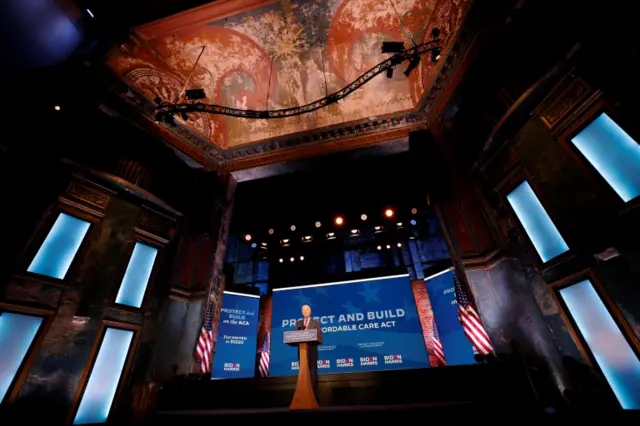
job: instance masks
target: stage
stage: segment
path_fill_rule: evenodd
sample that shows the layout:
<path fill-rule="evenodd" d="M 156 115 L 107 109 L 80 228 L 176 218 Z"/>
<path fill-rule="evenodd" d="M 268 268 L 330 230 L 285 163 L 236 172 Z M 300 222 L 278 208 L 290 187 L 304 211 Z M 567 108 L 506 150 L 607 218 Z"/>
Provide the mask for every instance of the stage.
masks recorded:
<path fill-rule="evenodd" d="M 508 407 L 530 412 L 539 411 L 525 372 L 516 363 L 502 364 L 503 363 L 393 371 L 347 374 L 320 375 L 319 380 L 321 408 L 312 413 L 325 416 L 344 415 L 355 412 L 368 413 L 374 417 L 381 411 L 421 412 L 426 411 L 443 414 L 460 415 L 469 412 L 481 413 L 491 409 Z M 288 409 L 295 387 L 295 377 L 290 377 L 225 380 L 177 380 L 163 389 L 158 402 L 157 415 L 163 417 L 174 417 L 281 416 L 290 413 Z"/>

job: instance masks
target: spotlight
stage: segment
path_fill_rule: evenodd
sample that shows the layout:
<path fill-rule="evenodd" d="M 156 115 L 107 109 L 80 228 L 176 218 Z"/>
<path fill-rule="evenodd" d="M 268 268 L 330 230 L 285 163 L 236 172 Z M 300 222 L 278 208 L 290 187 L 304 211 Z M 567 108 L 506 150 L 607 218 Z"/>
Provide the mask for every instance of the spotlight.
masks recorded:
<path fill-rule="evenodd" d="M 431 55 L 431 60 L 434 64 L 435 63 L 440 59 L 441 59 L 441 52 L 439 48 L 436 48 L 432 50 Z"/>
<path fill-rule="evenodd" d="M 357 229 L 352 229 L 351 232 L 353 234 L 358 234 L 359 232 L 359 230 Z"/>
<path fill-rule="evenodd" d="M 290 240 L 288 239 L 283 239 L 280 241 L 282 246 L 284 247 L 288 247 L 290 244 Z"/>
<path fill-rule="evenodd" d="M 304 261 L 304 256 L 300 256 L 300 261 Z"/>
<path fill-rule="evenodd" d="M 295 225 L 291 225 L 290 229 L 292 232 L 296 230 L 296 226 Z"/>
<path fill-rule="evenodd" d="M 377 250 L 381 250 L 383 248 L 380 246 L 381 245 L 377 246 Z"/>
<path fill-rule="evenodd" d="M 311 242 L 312 240 L 312 236 L 305 236 L 302 238 L 303 242 Z"/>
<path fill-rule="evenodd" d="M 381 49 L 381 53 L 397 53 L 401 52 L 405 50 L 403 42 L 391 41 L 383 41 L 382 44 Z"/>
<path fill-rule="evenodd" d="M 269 234 L 272 235 L 276 232 L 275 231 L 273 228 L 270 228 L 268 231 Z"/>
<path fill-rule="evenodd" d="M 283 258 L 280 258 L 279 261 L 279 263 L 283 263 L 284 259 L 283 261 Z"/>
<path fill-rule="evenodd" d="M 322 227 L 321 226 L 321 222 L 320 221 L 316 221 L 315 223 L 315 227 L 318 228 Z"/>
<path fill-rule="evenodd" d="M 267 243 L 266 242 L 262 242 L 261 245 L 264 249 L 265 248 L 267 247 Z"/>
<path fill-rule="evenodd" d="M 412 208 L 411 211 L 412 214 L 414 215 L 418 213 L 418 212 L 417 208 Z"/>
<path fill-rule="evenodd" d="M 402 247 L 402 244 L 401 243 L 397 243 L 397 247 L 400 247 L 398 248 Z"/>
<path fill-rule="evenodd" d="M 294 256 L 293 258 L 292 256 L 290 259 L 291 262 L 294 262 L 295 260 Z"/>
<path fill-rule="evenodd" d="M 205 89 L 189 89 L 185 91 L 185 98 L 189 100 L 193 100 L 206 99 L 206 94 L 204 90 Z"/>
<path fill-rule="evenodd" d="M 389 218 L 393 217 L 394 213 L 395 212 L 391 209 L 386 209 L 385 211 L 385 215 L 388 219 Z"/>
<path fill-rule="evenodd" d="M 257 245 L 255 242 L 251 244 L 251 246 L 254 250 L 257 246 Z"/>
<path fill-rule="evenodd" d="M 415 226 L 417 223 L 418 222 L 414 219 L 413 218 L 410 222 L 411 225 Z"/>
<path fill-rule="evenodd" d="M 418 66 L 420 61 L 420 57 L 418 54 L 414 54 L 411 58 L 406 70 L 405 70 L 404 74 L 408 77 L 414 69 Z"/>
<path fill-rule="evenodd" d="M 384 228 L 381 226 L 374 226 L 374 233 L 380 233 L 384 231 Z"/>
<path fill-rule="evenodd" d="M 335 223 L 336 225 L 340 226 L 344 223 L 344 219 L 340 216 L 338 216 L 337 218 L 336 216 Z"/>
<path fill-rule="evenodd" d="M 367 216 L 366 214 L 363 214 L 360 216 L 361 220 L 366 221 L 368 217 Z"/>
<path fill-rule="evenodd" d="M 245 240 L 247 241 L 251 241 L 252 237 L 250 234 L 246 234 L 245 236 Z"/>
<path fill-rule="evenodd" d="M 326 236 L 327 240 L 331 240 L 336 238 L 335 233 L 331 232 L 327 233 Z"/>
<path fill-rule="evenodd" d="M 90 9 L 86 9 L 87 14 L 92 18 L 94 18 L 94 15 Z"/>
<path fill-rule="evenodd" d="M 386 248 L 389 249 L 391 248 L 390 245 L 386 245 Z"/>
<path fill-rule="evenodd" d="M 402 228 L 403 227 L 403 223 L 401 222 L 399 222 L 396 224 L 398 228 Z"/>
<path fill-rule="evenodd" d="M 59 111 L 61 110 L 61 107 L 59 105 L 55 105 L 54 108 L 54 110 Z"/>

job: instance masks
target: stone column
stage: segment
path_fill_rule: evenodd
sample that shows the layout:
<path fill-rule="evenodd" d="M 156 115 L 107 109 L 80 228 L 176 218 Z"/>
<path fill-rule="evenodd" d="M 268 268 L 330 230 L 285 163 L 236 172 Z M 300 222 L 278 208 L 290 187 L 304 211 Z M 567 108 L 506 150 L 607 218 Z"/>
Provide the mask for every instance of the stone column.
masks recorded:
<path fill-rule="evenodd" d="M 185 230 L 175 261 L 169 299 L 165 304 L 162 320 L 160 326 L 159 341 L 154 350 L 153 368 L 159 381 L 166 381 L 174 374 L 182 375 L 199 372 L 199 368 L 194 356 L 195 350 L 207 307 L 212 304 L 214 311 L 214 353 L 217 326 L 225 283 L 222 271 L 225 256 L 236 185 L 234 178 L 228 174 L 217 178 L 218 187 L 223 189 L 216 194 L 209 212 L 210 221 L 208 226 L 197 231 Z M 216 190 L 212 187 L 211 194 Z"/>

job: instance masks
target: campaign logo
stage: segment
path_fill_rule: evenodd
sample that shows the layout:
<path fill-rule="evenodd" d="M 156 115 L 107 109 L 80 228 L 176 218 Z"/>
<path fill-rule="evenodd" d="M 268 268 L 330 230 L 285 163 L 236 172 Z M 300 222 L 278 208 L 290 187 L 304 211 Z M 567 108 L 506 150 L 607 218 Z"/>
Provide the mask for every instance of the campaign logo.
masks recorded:
<path fill-rule="evenodd" d="M 318 360 L 317 363 L 317 367 L 320 368 L 330 368 L 330 360 Z"/>
<path fill-rule="evenodd" d="M 395 355 L 390 355 L 384 356 L 384 363 L 387 364 L 402 364 L 403 362 L 402 356 L 397 354 L 393 354 Z"/>
<path fill-rule="evenodd" d="M 378 363 L 377 356 L 369 356 L 367 357 L 360 357 L 360 366 L 373 366 L 378 365 Z"/>
<path fill-rule="evenodd" d="M 352 358 L 345 358 L 341 359 L 337 359 L 336 362 L 337 367 L 341 368 L 344 367 L 353 367 L 354 365 L 354 359 Z"/>
<path fill-rule="evenodd" d="M 294 370 L 299 370 L 299 362 L 297 361 L 293 362 L 291 362 L 291 369 Z"/>
<path fill-rule="evenodd" d="M 223 370 L 226 371 L 240 371 L 240 363 L 224 363 Z"/>

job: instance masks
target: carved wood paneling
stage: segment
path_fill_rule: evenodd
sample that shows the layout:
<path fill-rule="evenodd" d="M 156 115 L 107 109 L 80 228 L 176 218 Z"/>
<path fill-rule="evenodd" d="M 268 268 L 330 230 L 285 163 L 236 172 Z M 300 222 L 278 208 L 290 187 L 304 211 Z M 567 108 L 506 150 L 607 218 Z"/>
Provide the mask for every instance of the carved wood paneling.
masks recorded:
<path fill-rule="evenodd" d="M 567 78 L 554 91 L 549 98 L 549 102 L 548 106 L 544 106 L 540 115 L 541 119 L 549 128 L 553 128 L 559 124 L 562 120 L 565 117 L 591 93 L 592 89 L 582 78 Z"/>
<path fill-rule="evenodd" d="M 106 193 L 88 187 L 88 186 L 75 182 L 71 182 L 68 187 L 66 193 L 67 196 L 99 209 L 104 210 L 108 203 L 110 198 Z"/>
<path fill-rule="evenodd" d="M 143 208 L 138 225 L 138 229 L 144 232 L 156 235 L 160 237 L 167 237 L 175 224 L 175 219 L 165 215 L 146 206 L 143 206 Z"/>

